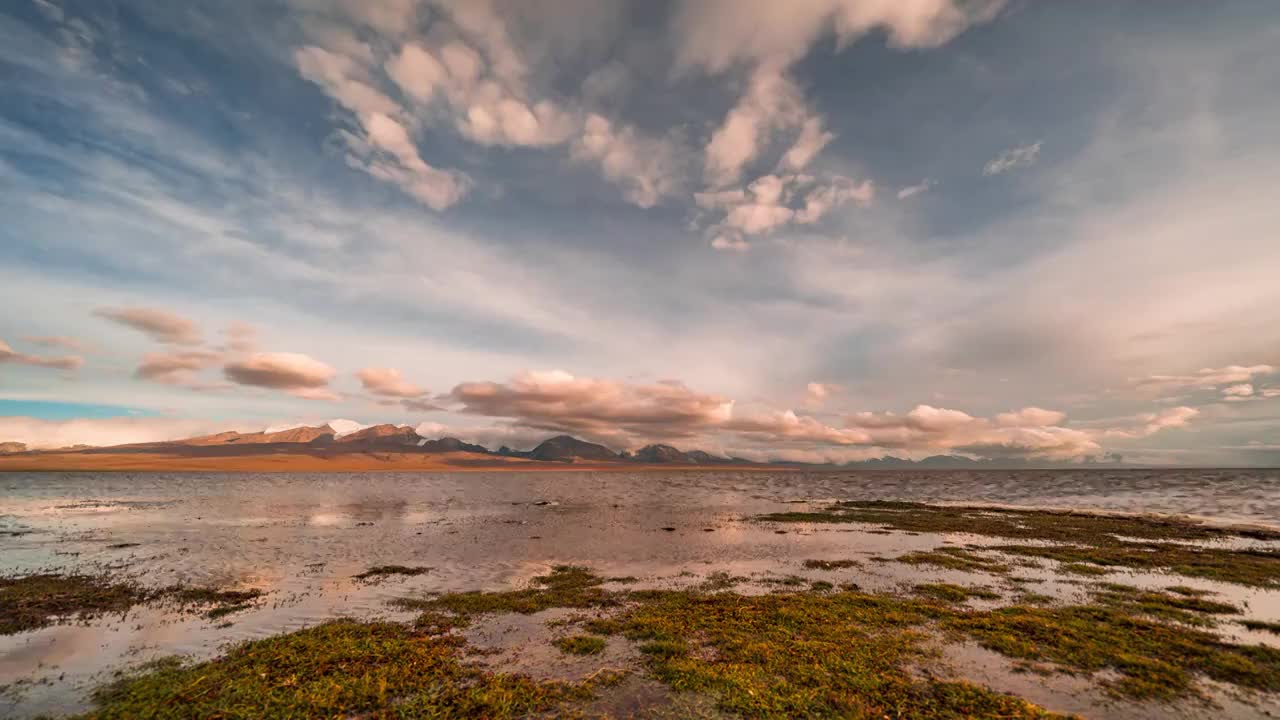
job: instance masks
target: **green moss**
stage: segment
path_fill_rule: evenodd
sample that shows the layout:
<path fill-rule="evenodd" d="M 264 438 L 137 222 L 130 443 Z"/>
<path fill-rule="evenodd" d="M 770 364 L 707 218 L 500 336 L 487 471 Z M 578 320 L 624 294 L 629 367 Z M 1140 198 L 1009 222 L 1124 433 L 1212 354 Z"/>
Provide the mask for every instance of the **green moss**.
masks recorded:
<path fill-rule="evenodd" d="M 1266 631 L 1275 634 L 1280 635 L 1280 623 L 1255 620 L 1244 620 L 1240 623 L 1248 629 L 1258 631 Z"/>
<path fill-rule="evenodd" d="M 592 635 L 575 635 L 557 639 L 552 643 L 564 653 L 576 655 L 594 655 L 604 653 L 607 643 L 604 638 Z"/>
<path fill-rule="evenodd" d="M 809 584 L 810 590 L 817 592 L 824 592 L 832 590 L 835 587 L 833 583 L 826 581 L 815 581 Z"/>
<path fill-rule="evenodd" d="M 967 587 L 946 583 L 931 583 L 914 585 L 912 592 L 917 595 L 947 602 L 964 602 L 972 598 L 989 599 L 998 599 L 1000 595 L 986 588 L 976 587 Z"/>
<path fill-rule="evenodd" d="M 756 516 L 758 520 L 777 522 L 864 523 L 905 531 L 941 533 L 967 533 L 997 537 L 1075 542 L 1087 539 L 1113 543 L 1122 537 L 1156 540 L 1209 540 L 1233 537 L 1274 540 L 1280 539 L 1280 533 L 1264 530 L 1219 528 L 1176 517 L 1102 515 L 1076 512 L 1044 511 L 981 507 L 937 506 L 920 503 L 888 501 L 851 501 L 837 503 L 814 512 L 785 512 Z"/>
<path fill-rule="evenodd" d="M 336 621 L 313 628 L 241 645 L 220 659 L 188 666 L 172 662 L 155 665 L 136 676 L 122 679 L 98 691 L 94 697 L 97 707 L 84 718 L 208 718 L 388 717 L 468 717 L 513 718 L 552 710 L 563 702 L 588 696 L 590 687 L 536 681 L 520 676 L 488 673 L 460 661 L 457 639 L 416 631 L 397 624 Z"/>
<path fill-rule="evenodd" d="M 1163 618 L 1194 625 L 1212 625 L 1212 620 L 1206 617 L 1212 615 L 1239 614 L 1241 609 L 1228 603 L 1211 600 L 1198 596 L 1190 596 L 1144 590 L 1136 587 L 1109 583 L 1102 586 L 1093 593 L 1096 602 L 1113 607 L 1122 607 L 1134 613 Z"/>
<path fill-rule="evenodd" d="M 924 564 L 933 565 L 950 569 L 974 572 L 987 572 L 1001 574 L 1010 572 L 1010 566 L 988 558 L 983 557 L 965 549 L 953 547 L 941 547 L 930 551 L 917 551 L 895 558 L 899 562 L 910 564 Z"/>
<path fill-rule="evenodd" d="M 211 620 L 216 620 L 224 617 L 250 608 L 251 604 L 243 603 L 242 604 L 224 605 L 213 608 L 206 613 L 205 617 Z"/>
<path fill-rule="evenodd" d="M 1195 684 L 1196 674 L 1254 690 L 1273 691 L 1280 689 L 1280 650 L 1262 646 L 1229 645 L 1208 632 L 1141 617 L 1123 604 L 1044 608 L 1015 606 L 987 612 L 958 615 L 945 620 L 944 625 L 951 630 L 970 635 L 987 648 L 1018 659 L 1055 662 L 1067 670 L 1089 673 L 1108 670 L 1117 676 L 1100 680 L 1104 687 L 1114 695 L 1133 698 L 1168 700 L 1200 693 Z"/>
<path fill-rule="evenodd" d="M 44 573 L 24 576 L 0 578 L 0 635 L 29 631 L 44 627 L 65 618 L 87 618 L 107 613 L 122 612 L 155 598 L 158 593 L 131 583 L 113 582 L 101 577 L 76 574 L 68 575 Z"/>
<path fill-rule="evenodd" d="M 432 568 L 417 566 L 385 565 L 371 567 L 362 573 L 355 575 L 354 579 L 365 581 L 370 580 L 383 578 L 395 575 L 404 576 L 415 576 L 424 574 L 429 572 Z"/>
<path fill-rule="evenodd" d="M 1012 545 L 1000 546 L 995 549 L 1005 553 L 1051 559 L 1068 565 L 1086 563 L 1104 568 L 1119 567 L 1153 571 L 1165 571 L 1187 576 L 1260 587 L 1280 587 L 1280 551 L 1262 549 L 1256 550 L 1226 550 L 1218 548 L 1203 548 L 1171 543 L 1122 543 L 1101 546 L 1059 545 L 1050 546 L 1028 545 Z"/>
<path fill-rule="evenodd" d="M 1086 563 L 1074 562 L 1061 564 L 1058 569 L 1063 572 L 1079 575 L 1094 576 L 1101 576 L 1109 574 L 1110 571 L 1106 568 Z"/>
<path fill-rule="evenodd" d="M 395 604 L 405 609 L 449 612 L 465 616 L 489 613 L 506 613 L 511 612 L 530 614 L 553 608 L 579 608 L 606 607 L 618 604 L 618 596 L 599 587 L 605 581 L 584 568 L 569 566 L 557 566 L 547 575 L 534 578 L 529 587 L 517 590 L 489 593 L 476 591 L 446 594 L 429 598 L 409 598 L 396 600 Z"/>
<path fill-rule="evenodd" d="M 927 655 L 919 627 L 937 615 L 938 609 L 912 601 L 850 593 L 788 593 L 749 597 L 669 591 L 625 610 L 619 617 L 627 637 L 637 642 L 651 672 L 674 689 L 713 693 L 721 710 L 752 718 L 831 717 L 1031 718 L 1051 716 L 1023 700 L 964 683 L 953 683 L 913 677 L 908 666 Z"/>
<path fill-rule="evenodd" d="M 709 575 L 697 588 L 705 592 L 715 592 L 730 589 L 743 582 L 748 582 L 749 578 L 738 576 L 734 576 L 722 571 L 718 571 Z"/>
<path fill-rule="evenodd" d="M 832 570 L 852 568 L 862 566 L 861 562 L 854 560 L 824 560 L 808 559 L 803 562 L 803 566 L 807 569 L 826 570 Z"/>

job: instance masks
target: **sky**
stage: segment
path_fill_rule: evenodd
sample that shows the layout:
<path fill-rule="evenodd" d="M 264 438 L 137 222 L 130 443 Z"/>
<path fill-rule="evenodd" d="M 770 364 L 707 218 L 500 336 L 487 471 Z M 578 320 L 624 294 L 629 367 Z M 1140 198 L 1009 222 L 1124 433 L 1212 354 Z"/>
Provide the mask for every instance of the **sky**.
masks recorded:
<path fill-rule="evenodd" d="M 1063 463 L 1103 459 L 1182 465 L 1280 465 L 1280 19 L 1274 1 L 1055 3 L 1024 0 L 680 0 L 665 3 L 594 0 L 231 0 L 215 4 L 106 0 L 18 0 L 0 5 L 0 376 L 0 439 L 41 447 L 170 439 L 226 429 L 257 430 L 333 420 L 414 425 L 421 433 L 522 448 L 562 431 L 625 450 L 656 441 L 756 458 L 829 462 L 942 454 Z"/>

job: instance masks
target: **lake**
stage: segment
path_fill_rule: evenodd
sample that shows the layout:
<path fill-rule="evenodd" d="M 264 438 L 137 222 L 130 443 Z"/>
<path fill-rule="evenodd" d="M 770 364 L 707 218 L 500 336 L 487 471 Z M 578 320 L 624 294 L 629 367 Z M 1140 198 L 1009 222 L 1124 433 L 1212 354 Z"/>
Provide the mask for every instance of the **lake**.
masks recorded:
<path fill-rule="evenodd" d="M 88 691 L 116 669 L 175 653 L 204 659 L 228 643 L 279 634 L 338 616 L 403 618 L 387 600 L 431 591 L 508 589 L 559 565 L 582 565 L 604 576 L 630 576 L 657 587 L 721 572 L 754 577 L 800 573 L 799 562 L 812 557 L 875 557 L 931 548 L 957 539 L 929 534 L 852 531 L 847 527 L 778 527 L 750 520 L 751 516 L 840 500 L 885 499 L 1134 513 L 1179 513 L 1229 524 L 1280 524 L 1280 470 L 1101 470 L 1022 471 L 694 472 L 575 472 L 407 474 L 0 474 L 0 574 L 15 575 L 44 570 L 106 572 L 156 586 L 174 583 L 264 590 L 265 603 L 218 623 L 145 607 L 127 615 L 0 637 L 0 714 L 5 717 L 84 710 Z M 1101 699 L 1050 684 L 1039 690 L 1015 689 L 1058 702 L 1057 711 L 1105 712 L 1108 717 L 1176 717 L 1105 704 Z M 843 574 L 865 588 L 888 590 L 923 577 L 948 581 L 964 574 L 884 564 Z M 1200 581 L 1263 620 L 1280 621 L 1280 592 Z M 425 575 L 368 583 L 352 579 L 368 567 L 391 564 L 429 567 Z M 1068 598 L 1080 591 L 1076 583 L 1045 572 L 1042 589 Z M 1125 580 L 1139 584 L 1173 584 L 1157 574 L 1128 573 Z M 1015 680 L 995 672 L 978 680 L 998 684 Z M 1251 718 L 1256 708 L 1240 704 L 1232 713 Z M 555 663 L 535 654 L 534 672 Z M 1251 633 L 1248 641 L 1275 644 L 1264 633 Z"/>

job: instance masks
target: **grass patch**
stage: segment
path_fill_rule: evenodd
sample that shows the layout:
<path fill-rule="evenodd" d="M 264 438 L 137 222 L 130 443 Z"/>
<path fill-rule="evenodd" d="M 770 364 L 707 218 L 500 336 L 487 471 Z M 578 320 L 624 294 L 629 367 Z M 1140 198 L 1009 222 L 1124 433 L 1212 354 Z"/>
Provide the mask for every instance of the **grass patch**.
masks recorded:
<path fill-rule="evenodd" d="M 808 512 L 785 512 L 760 515 L 755 519 L 774 522 L 863 523 L 912 532 L 951 533 L 967 533 L 996 537 L 1074 542 L 1115 542 L 1122 537 L 1156 540 L 1210 540 L 1233 537 L 1280 541 L 1280 533 L 1262 529 L 1238 529 L 1209 526 L 1185 518 L 1148 516 L 1116 516 L 1071 512 L 931 505 L 921 503 L 888 501 L 850 501 L 836 503 L 820 510 Z"/>
<path fill-rule="evenodd" d="M 622 634 L 636 642 L 653 674 L 676 690 L 712 693 L 721 710 L 752 718 L 829 717 L 877 718 L 892 717 L 968 718 L 978 717 L 1043 718 L 1055 716 L 1023 700 L 965 683 L 916 678 L 907 670 L 912 662 L 927 655 L 919 627 L 937 615 L 938 608 L 913 601 L 851 593 L 816 594 L 792 593 L 746 597 L 737 595 L 664 592 L 625 610 L 618 618 Z"/>
<path fill-rule="evenodd" d="M 1186 576 L 1259 587 L 1280 587 L 1280 550 L 1225 550 L 1217 548 L 1203 548 L 1165 543 L 1120 543 L 1115 545 L 1095 546 L 1063 545 L 1049 546 L 1025 545 L 1009 545 L 993 548 L 1005 553 L 1049 559 L 1074 567 L 1085 563 L 1103 568 L 1125 568 L 1149 571 L 1164 571 Z"/>
<path fill-rule="evenodd" d="M 1099 605 L 1121 608 L 1133 614 L 1161 618 L 1191 625 L 1214 625 L 1211 615 L 1240 614 L 1240 609 L 1233 605 L 1203 598 L 1151 591 L 1130 586 L 1108 583 L 1091 593 Z"/>
<path fill-rule="evenodd" d="M 985 572 L 1003 574 L 1010 572 L 1010 567 L 1006 564 L 984 557 L 962 548 L 950 547 L 941 547 L 930 551 L 915 551 L 896 558 L 898 562 L 915 565 L 924 564 L 937 566 L 949 569 L 973 572 Z"/>
<path fill-rule="evenodd" d="M 1044 607 L 1013 606 L 988 612 L 958 615 L 943 621 L 946 628 L 969 635 L 985 647 L 1016 659 L 1053 662 L 1066 671 L 1089 673 L 1108 670 L 1117 676 L 1100 680 L 1105 690 L 1116 696 L 1137 699 L 1171 700 L 1201 694 L 1195 684 L 1196 675 L 1254 690 L 1280 691 L 1280 650 L 1260 645 L 1244 646 L 1227 644 L 1208 632 L 1139 616 L 1123 603 L 1082 606 Z"/>
<path fill-rule="evenodd" d="M 131 583 L 112 582 L 101 577 L 77 574 L 69 575 L 44 573 L 24 576 L 0 578 L 0 636 L 35 630 L 69 618 L 88 618 L 109 613 L 122 613 L 137 605 L 156 598 L 157 591 L 146 589 Z"/>
<path fill-rule="evenodd" d="M 427 567 L 394 565 L 383 565 L 372 567 L 362 573 L 355 575 L 354 579 L 362 581 L 367 581 L 375 579 L 379 579 L 391 576 L 416 576 L 428 573 L 432 569 Z"/>
<path fill-rule="evenodd" d="M 862 567 L 862 563 L 856 560 L 826 560 L 808 559 L 803 562 L 803 567 L 807 569 L 823 570 L 827 571 L 851 568 L 858 568 Z"/>
<path fill-rule="evenodd" d="M 83 718 L 208 718 L 389 717 L 467 717 L 512 718 L 548 712 L 562 703 L 590 696 L 590 685 L 540 682 L 521 676 L 489 673 L 460 661 L 458 639 L 434 635 L 393 623 L 377 622 L 363 623 L 343 620 L 276 637 L 242 644 L 217 660 L 186 666 L 174 661 L 151 665 L 142 674 L 109 684 L 93 695 L 98 707 Z"/>
<path fill-rule="evenodd" d="M 607 642 L 604 638 L 592 635 L 575 635 L 557 639 L 552 643 L 564 653 L 583 656 L 601 654 L 605 650 Z"/>
<path fill-rule="evenodd" d="M 1255 620 L 1244 620 L 1240 623 L 1248 629 L 1258 631 L 1265 631 L 1273 634 L 1280 635 L 1280 623 Z"/>
<path fill-rule="evenodd" d="M 946 602 L 959 603 L 974 598 L 994 600 L 1000 598 L 999 594 L 986 588 L 976 587 L 968 587 L 946 583 L 931 583 L 914 585 L 912 592 L 916 595 Z"/>
<path fill-rule="evenodd" d="M 394 601 L 397 606 L 410 610 L 445 611 L 464 616 L 470 616 L 488 613 L 514 613 L 530 614 L 553 608 L 585 608 L 614 606 L 618 603 L 618 595 L 598 587 L 605 581 L 584 568 L 572 566 L 555 566 L 548 575 L 535 577 L 528 588 L 501 592 L 470 592 L 450 593 L 429 598 L 404 598 Z"/>
<path fill-rule="evenodd" d="M 247 603 L 261 596 L 262 592 L 256 589 L 242 591 L 172 586 L 161 588 L 147 588 L 132 582 L 113 581 L 99 575 L 41 573 L 31 575 L 0 578 L 0 635 L 31 631 L 70 619 L 88 619 L 109 613 L 123 613 L 137 605 L 152 603 L 173 603 L 183 610 L 216 606 L 206 614 L 212 619 L 247 608 Z"/>

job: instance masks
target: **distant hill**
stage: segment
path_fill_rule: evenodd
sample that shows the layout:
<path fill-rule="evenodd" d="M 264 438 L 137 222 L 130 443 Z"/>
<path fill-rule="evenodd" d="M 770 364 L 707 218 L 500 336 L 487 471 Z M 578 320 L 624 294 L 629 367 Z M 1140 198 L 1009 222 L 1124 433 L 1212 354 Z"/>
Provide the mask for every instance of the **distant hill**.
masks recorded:
<path fill-rule="evenodd" d="M 732 462 L 729 458 L 716 456 L 701 450 L 682 451 L 670 445 L 662 444 L 650 444 L 638 450 L 631 456 L 631 460 L 650 464 L 720 464 Z"/>
<path fill-rule="evenodd" d="M 530 459 L 546 461 L 572 461 L 579 460 L 602 461 L 616 461 L 620 459 L 619 455 L 605 446 L 581 440 L 568 435 L 561 435 L 546 440 L 524 455 Z"/>
<path fill-rule="evenodd" d="M 383 424 L 370 427 L 338 437 L 334 441 L 337 445 L 347 449 L 355 450 L 409 448 L 416 448 L 423 439 L 411 426 L 398 426 L 390 424 Z"/>
<path fill-rule="evenodd" d="M 488 449 L 479 445 L 467 443 L 451 436 L 432 440 L 423 439 L 418 442 L 419 451 L 431 453 L 468 452 L 484 454 L 491 453 Z"/>
<path fill-rule="evenodd" d="M 273 432 L 244 433 L 231 431 L 171 441 L 139 443 L 105 447 L 77 447 L 33 451 L 21 442 L 0 442 L 0 454 L 7 457 L 0 469 L 157 469 L 308 470 L 379 469 L 476 468 L 514 466 L 528 467 L 539 462 L 617 465 L 669 465 L 674 467 L 724 464 L 753 465 L 750 461 L 713 455 L 701 450 L 682 451 L 667 444 L 651 444 L 633 453 L 619 453 L 605 446 L 566 435 L 551 437 L 526 452 L 504 447 L 496 451 L 452 437 L 426 439 L 408 425 L 380 424 L 342 435 L 327 425 L 304 426 Z M 16 464 L 14 458 L 28 458 Z"/>
<path fill-rule="evenodd" d="M 280 443 L 308 443 L 334 437 L 335 431 L 327 425 L 313 427 L 303 426 L 276 432 L 241 433 L 232 431 L 174 441 L 171 444 L 195 446 L 211 446 L 237 444 L 242 445 Z"/>

